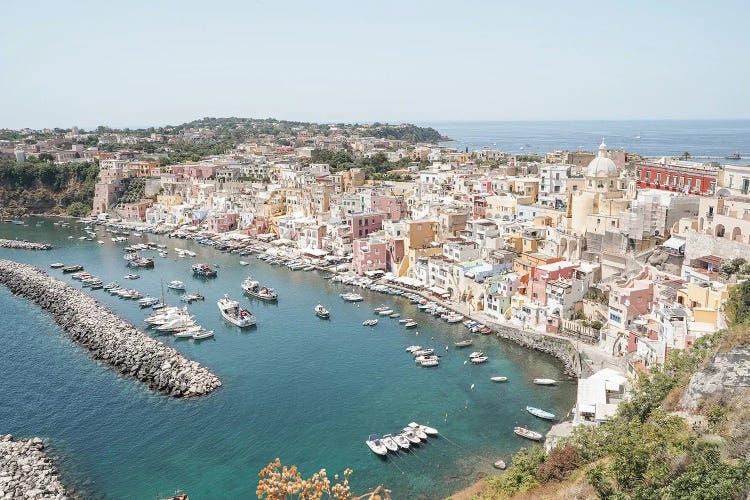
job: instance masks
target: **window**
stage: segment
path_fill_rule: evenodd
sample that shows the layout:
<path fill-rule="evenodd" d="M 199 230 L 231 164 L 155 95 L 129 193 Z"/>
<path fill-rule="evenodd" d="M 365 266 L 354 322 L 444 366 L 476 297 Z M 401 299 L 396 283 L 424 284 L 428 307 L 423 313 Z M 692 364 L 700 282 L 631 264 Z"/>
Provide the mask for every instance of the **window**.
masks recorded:
<path fill-rule="evenodd" d="M 646 171 L 645 174 L 645 178 L 646 180 L 650 180 L 651 174 L 651 172 L 650 171 Z"/>
<path fill-rule="evenodd" d="M 701 183 L 700 179 L 695 178 L 697 179 L 694 180 L 694 187 L 697 191 L 698 190 L 700 189 Z"/>
<path fill-rule="evenodd" d="M 661 182 L 661 173 L 657 173 L 656 176 L 656 182 L 657 184 Z"/>

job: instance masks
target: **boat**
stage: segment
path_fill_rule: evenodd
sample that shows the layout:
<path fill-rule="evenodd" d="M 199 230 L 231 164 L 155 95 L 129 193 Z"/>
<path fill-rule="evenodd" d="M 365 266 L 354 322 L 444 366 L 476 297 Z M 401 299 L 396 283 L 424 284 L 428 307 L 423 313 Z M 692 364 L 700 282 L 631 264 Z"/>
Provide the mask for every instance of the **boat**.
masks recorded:
<path fill-rule="evenodd" d="M 402 315 L 399 313 L 394 312 L 389 315 L 390 318 L 398 318 Z"/>
<path fill-rule="evenodd" d="M 177 338 L 192 338 L 195 333 L 201 332 L 202 327 L 197 325 L 193 325 L 183 329 L 179 329 L 173 332 L 173 336 Z"/>
<path fill-rule="evenodd" d="M 145 297 L 147 298 L 140 299 L 139 302 L 139 306 L 142 308 L 152 307 L 154 305 L 160 302 L 161 301 L 157 298 L 153 297 Z"/>
<path fill-rule="evenodd" d="M 539 385 L 548 385 L 546 386 L 552 385 L 556 385 L 557 381 L 553 379 L 545 378 L 535 378 L 533 381 L 534 384 Z"/>
<path fill-rule="evenodd" d="M 454 346 L 457 347 L 467 347 L 472 345 L 473 344 L 473 340 L 471 339 L 465 339 L 467 340 L 457 341 L 459 342 L 454 342 Z"/>
<path fill-rule="evenodd" d="M 492 329 L 486 326 L 484 326 L 479 329 L 479 333 L 483 334 L 484 335 L 490 334 L 492 333 Z"/>
<path fill-rule="evenodd" d="M 50 267 L 54 269 L 63 268 L 65 264 L 58 262 L 50 265 Z"/>
<path fill-rule="evenodd" d="M 486 354 L 481 351 L 475 351 L 470 354 L 470 358 L 482 357 L 486 356 L 484 355 Z"/>
<path fill-rule="evenodd" d="M 381 439 L 381 443 L 390 451 L 394 452 L 398 451 L 399 446 L 393 438 L 393 436 L 389 434 L 385 434 Z"/>
<path fill-rule="evenodd" d="M 241 328 L 252 326 L 256 324 L 256 318 L 251 312 L 245 309 L 241 309 L 238 302 L 230 299 L 226 293 L 223 298 L 216 302 L 223 318 L 227 321 Z"/>
<path fill-rule="evenodd" d="M 360 295 L 353 292 L 349 293 L 344 293 L 340 294 L 340 297 L 344 300 L 348 302 L 359 302 L 365 299 L 364 298 L 364 297 Z"/>
<path fill-rule="evenodd" d="M 249 262 L 245 261 L 241 261 L 243 260 L 239 261 L 239 264 L 243 266 L 245 266 L 249 265 Z"/>
<path fill-rule="evenodd" d="M 407 318 L 405 319 L 399 319 L 399 323 L 402 324 L 404 324 L 413 321 L 411 318 Z"/>
<path fill-rule="evenodd" d="M 543 437 L 542 434 L 528 429 L 524 426 L 514 427 L 514 432 L 518 435 L 525 438 L 536 441 L 540 441 Z"/>
<path fill-rule="evenodd" d="M 401 434 L 404 437 L 411 443 L 415 444 L 419 444 L 422 440 L 415 434 L 411 428 L 407 427 L 406 426 Z"/>
<path fill-rule="evenodd" d="M 509 379 L 505 376 L 494 376 L 496 377 L 491 377 L 490 380 L 494 382 L 505 382 Z"/>
<path fill-rule="evenodd" d="M 448 323 L 457 323 L 463 321 L 464 318 L 465 317 L 459 314 L 454 314 L 447 315 L 449 316 L 444 320 Z"/>
<path fill-rule="evenodd" d="M 364 326 L 373 326 L 377 325 L 378 321 L 377 319 L 373 319 L 369 320 L 365 320 L 362 324 Z"/>
<path fill-rule="evenodd" d="M 378 311 L 378 315 L 383 316 L 389 316 L 394 313 L 394 311 L 390 309 L 386 309 L 379 312 Z"/>
<path fill-rule="evenodd" d="M 188 328 L 186 327 L 194 326 L 195 324 L 191 316 L 183 315 L 156 327 L 156 330 L 161 331 L 173 331 Z"/>
<path fill-rule="evenodd" d="M 412 422 L 407 425 L 412 428 L 417 428 L 421 429 L 421 431 L 428 435 L 438 435 L 439 433 L 437 430 L 431 427 L 420 424 L 417 424 L 416 422 Z"/>
<path fill-rule="evenodd" d="M 210 265 L 203 263 L 205 264 L 197 264 L 192 266 L 192 271 L 194 275 L 201 277 L 217 277 L 217 271 L 209 266 Z"/>
<path fill-rule="evenodd" d="M 205 300 L 204 296 L 198 293 L 193 292 L 182 296 L 180 300 L 189 304 L 195 301 L 200 300 Z"/>
<path fill-rule="evenodd" d="M 739 152 L 734 152 L 736 153 L 728 155 L 724 158 L 726 159 L 733 160 L 741 160 L 741 156 Z"/>
<path fill-rule="evenodd" d="M 154 268 L 154 260 L 147 258 L 136 258 L 128 262 L 128 267 L 149 268 Z"/>
<path fill-rule="evenodd" d="M 411 321 L 404 324 L 405 329 L 406 328 L 413 328 L 417 326 L 418 324 L 418 323 L 414 321 Z"/>
<path fill-rule="evenodd" d="M 413 345 L 411 346 L 410 346 L 405 349 L 407 353 L 408 352 L 413 353 L 413 352 L 418 351 L 422 349 L 422 347 L 417 345 Z"/>
<path fill-rule="evenodd" d="M 72 265 L 74 266 L 63 267 L 62 270 L 63 273 L 72 273 L 84 270 L 83 266 L 79 265 Z"/>
<path fill-rule="evenodd" d="M 388 454 L 388 450 L 384 444 L 380 440 L 379 436 L 373 434 L 369 436 L 369 438 L 366 442 L 367 446 L 375 453 L 379 455 L 384 456 Z"/>
<path fill-rule="evenodd" d="M 323 319 L 329 319 L 330 317 L 330 312 L 324 307 L 320 304 L 319 304 L 315 306 L 315 312 L 317 316 Z"/>
<path fill-rule="evenodd" d="M 475 364 L 480 364 L 485 362 L 488 361 L 488 357 L 486 356 L 478 356 L 480 357 L 476 357 L 470 358 L 470 361 Z"/>
<path fill-rule="evenodd" d="M 201 331 L 193 333 L 191 337 L 195 340 L 200 340 L 208 338 L 213 336 L 215 331 L 211 330 L 206 330 L 202 329 Z"/>
<path fill-rule="evenodd" d="M 427 440 L 427 434 L 421 429 L 419 425 L 414 423 L 410 423 L 409 425 L 408 423 L 408 428 L 412 430 L 417 437 L 418 437 L 422 440 Z"/>
<path fill-rule="evenodd" d="M 186 288 L 185 284 L 181 281 L 177 280 L 175 280 L 170 282 L 166 285 L 168 289 L 178 290 L 185 290 Z"/>
<path fill-rule="evenodd" d="M 418 362 L 420 366 L 425 367 L 432 367 L 439 366 L 439 359 L 436 357 L 429 357 L 431 358 L 420 359 Z"/>
<path fill-rule="evenodd" d="M 410 441 L 407 439 L 401 434 L 397 434 L 393 436 L 393 439 L 400 448 L 404 449 L 408 449 L 410 445 Z"/>
<path fill-rule="evenodd" d="M 261 300 L 270 302 L 278 300 L 278 294 L 274 289 L 263 286 L 261 286 L 259 282 L 254 280 L 250 276 L 243 281 L 241 286 L 245 293 L 253 297 Z"/>
<path fill-rule="evenodd" d="M 554 414 L 543 410 L 538 408 L 527 406 L 526 409 L 527 412 L 537 417 L 547 420 L 554 420 L 555 416 Z"/>
<path fill-rule="evenodd" d="M 134 279 L 139 279 L 140 276 L 136 274 L 129 274 L 124 276 L 125 279 L 136 280 Z"/>
<path fill-rule="evenodd" d="M 494 461 L 493 465 L 496 469 L 503 470 L 507 469 L 506 468 L 506 464 L 503 460 L 499 460 L 495 462 Z"/>

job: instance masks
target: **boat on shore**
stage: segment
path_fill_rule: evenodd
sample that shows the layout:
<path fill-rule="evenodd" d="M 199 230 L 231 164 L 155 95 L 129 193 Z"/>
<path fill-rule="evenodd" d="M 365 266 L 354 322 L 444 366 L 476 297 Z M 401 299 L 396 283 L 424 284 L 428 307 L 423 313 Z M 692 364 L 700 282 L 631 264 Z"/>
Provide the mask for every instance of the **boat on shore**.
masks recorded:
<path fill-rule="evenodd" d="M 233 324 L 241 328 L 249 327 L 256 324 L 256 318 L 250 311 L 240 308 L 238 302 L 229 298 L 226 293 L 223 298 L 217 301 L 217 305 L 223 318 L 228 322 Z"/>
<path fill-rule="evenodd" d="M 527 406 L 526 411 L 531 414 L 542 419 L 549 420 L 554 420 L 555 416 L 554 414 L 543 410 L 538 408 Z"/>
<path fill-rule="evenodd" d="M 369 437 L 366 441 L 367 446 L 375 453 L 381 456 L 387 456 L 388 450 L 384 444 L 380 440 L 379 436 L 373 434 L 369 436 Z"/>
<path fill-rule="evenodd" d="M 323 319 L 329 319 L 330 317 L 330 312 L 324 307 L 320 304 L 317 304 L 314 309 L 317 316 Z"/>
<path fill-rule="evenodd" d="M 241 286 L 245 293 L 255 298 L 269 302 L 278 300 L 278 294 L 274 289 L 263 286 L 261 286 L 259 282 L 249 277 L 243 281 Z"/>
<path fill-rule="evenodd" d="M 557 381 L 553 379 L 545 378 L 535 378 L 534 380 L 533 378 L 533 383 L 537 385 L 542 385 L 549 386 L 556 385 Z"/>
<path fill-rule="evenodd" d="M 208 278 L 217 276 L 217 271 L 207 264 L 203 263 L 204 264 L 196 264 L 192 266 L 192 271 L 195 276 Z"/>
<path fill-rule="evenodd" d="M 544 436 L 540 433 L 528 429 L 524 426 L 514 427 L 514 433 L 522 437 L 535 441 L 541 441 Z"/>

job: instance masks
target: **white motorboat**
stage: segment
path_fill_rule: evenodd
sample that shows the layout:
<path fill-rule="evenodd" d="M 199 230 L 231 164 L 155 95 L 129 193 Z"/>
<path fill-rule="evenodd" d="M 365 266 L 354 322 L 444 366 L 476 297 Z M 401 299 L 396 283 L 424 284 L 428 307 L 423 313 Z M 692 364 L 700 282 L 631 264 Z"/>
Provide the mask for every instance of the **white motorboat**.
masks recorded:
<path fill-rule="evenodd" d="M 340 294 L 340 297 L 344 300 L 348 302 L 359 302 L 365 299 L 364 298 L 364 297 L 358 294 L 352 292 L 350 293 L 344 293 Z"/>
<path fill-rule="evenodd" d="M 557 383 L 557 381 L 553 379 L 545 378 L 535 378 L 533 381 L 534 384 L 539 385 L 544 385 L 549 386 L 558 384 Z"/>
<path fill-rule="evenodd" d="M 192 338 L 195 340 L 200 340 L 212 337 L 214 335 L 214 331 L 212 330 L 207 330 L 203 329 L 199 331 L 192 334 Z"/>
<path fill-rule="evenodd" d="M 405 349 L 407 353 L 408 352 L 413 353 L 413 352 L 418 351 L 422 349 L 422 347 L 417 345 L 413 345 L 411 346 L 410 346 Z"/>
<path fill-rule="evenodd" d="M 472 352 L 469 357 L 472 358 L 480 357 L 484 357 L 485 355 L 486 354 L 481 351 L 474 351 L 476 352 Z"/>
<path fill-rule="evenodd" d="M 189 327 L 173 332 L 173 336 L 177 338 L 192 338 L 193 335 L 198 332 L 203 328 L 197 325 L 193 326 Z"/>
<path fill-rule="evenodd" d="M 412 422 L 407 425 L 412 428 L 420 428 L 423 432 L 429 436 L 430 435 L 438 435 L 439 433 L 436 429 L 425 425 L 414 423 L 416 422 Z"/>
<path fill-rule="evenodd" d="M 184 282 L 177 280 L 173 280 L 175 281 L 172 281 L 167 284 L 167 288 L 175 290 L 185 290 L 186 288 Z"/>
<path fill-rule="evenodd" d="M 388 316 L 394 312 L 392 309 L 383 309 L 385 310 L 378 311 L 377 314 L 381 316 Z"/>
<path fill-rule="evenodd" d="M 423 359 L 419 362 L 420 366 L 425 367 L 434 367 L 439 366 L 439 359 L 436 357 L 431 357 L 433 358 Z"/>
<path fill-rule="evenodd" d="M 399 322 L 400 324 L 404 324 L 414 321 L 410 318 L 406 318 L 404 319 L 399 319 Z"/>
<path fill-rule="evenodd" d="M 397 434 L 393 436 L 393 439 L 400 448 L 404 449 L 408 449 L 410 445 L 410 441 L 407 439 L 401 434 Z"/>
<path fill-rule="evenodd" d="M 503 460 L 499 460 L 495 462 L 494 461 L 493 466 L 496 468 L 500 470 L 505 470 L 506 468 L 506 464 Z"/>
<path fill-rule="evenodd" d="M 413 328 L 417 326 L 418 324 L 418 323 L 414 321 L 410 321 L 404 324 L 405 329 L 406 328 Z"/>
<path fill-rule="evenodd" d="M 444 320 L 448 323 L 457 323 L 463 321 L 464 317 L 462 315 L 458 314 L 451 314 Z"/>
<path fill-rule="evenodd" d="M 377 314 L 379 314 L 383 311 L 389 310 L 390 309 L 386 306 L 380 306 L 376 308 L 374 308 L 374 312 Z"/>
<path fill-rule="evenodd" d="M 459 342 L 454 342 L 454 346 L 457 347 L 467 347 L 472 345 L 473 344 L 473 340 L 471 339 L 465 339 L 467 340 L 457 341 Z"/>
<path fill-rule="evenodd" d="M 480 364 L 485 362 L 488 361 L 488 357 L 486 356 L 478 356 L 480 357 L 475 357 L 470 359 L 472 363 L 476 364 Z"/>
<path fill-rule="evenodd" d="M 543 438 L 542 434 L 528 429 L 524 426 L 514 427 L 514 432 L 518 435 L 525 438 L 535 441 L 539 441 Z"/>
<path fill-rule="evenodd" d="M 315 312 L 317 316 L 323 319 L 329 319 L 330 317 L 330 312 L 324 307 L 320 304 L 318 304 L 315 308 Z"/>
<path fill-rule="evenodd" d="M 505 382 L 509 379 L 505 376 L 494 376 L 496 377 L 491 377 L 491 379 L 490 380 L 494 382 Z"/>
<path fill-rule="evenodd" d="M 369 320 L 365 320 L 362 324 L 364 326 L 373 326 L 377 325 L 378 321 L 377 319 L 373 319 Z"/>
<path fill-rule="evenodd" d="M 51 268 L 56 269 L 64 267 L 64 263 L 57 262 L 50 265 Z"/>
<path fill-rule="evenodd" d="M 249 327 L 256 324 L 256 317 L 249 311 L 240 307 L 238 302 L 229 298 L 226 293 L 223 298 L 216 302 L 223 318 L 228 322 L 233 324 L 241 328 Z"/>
<path fill-rule="evenodd" d="M 249 265 L 249 262 L 244 261 L 240 260 L 242 261 L 239 261 L 239 264 L 243 266 L 245 266 Z"/>
<path fill-rule="evenodd" d="M 398 451 L 399 446 L 390 434 L 385 434 L 381 439 L 381 443 L 390 451 L 394 452 Z"/>
<path fill-rule="evenodd" d="M 411 428 L 407 427 L 406 426 L 401 434 L 401 435 L 407 439 L 410 443 L 417 444 L 421 443 L 421 439 L 415 434 Z"/>
<path fill-rule="evenodd" d="M 428 436 L 427 435 L 420 427 L 420 426 L 414 423 L 410 423 L 408 426 L 414 433 L 414 434 L 422 440 L 426 440 Z"/>
<path fill-rule="evenodd" d="M 388 450 L 384 444 L 380 440 L 379 436 L 373 434 L 369 436 L 369 438 L 366 442 L 367 446 L 375 453 L 379 455 L 384 456 L 388 454 Z"/>
<path fill-rule="evenodd" d="M 156 330 L 161 331 L 173 331 L 186 328 L 195 325 L 192 317 L 186 316 L 181 316 L 156 327 Z"/>
<path fill-rule="evenodd" d="M 274 289 L 263 286 L 261 286 L 259 282 L 254 280 L 250 276 L 242 282 L 242 289 L 251 296 L 261 300 L 270 302 L 278 300 L 278 294 Z"/>
<path fill-rule="evenodd" d="M 434 354 L 434 349 L 432 348 L 425 348 L 413 352 L 411 353 L 415 356 L 426 356 Z"/>

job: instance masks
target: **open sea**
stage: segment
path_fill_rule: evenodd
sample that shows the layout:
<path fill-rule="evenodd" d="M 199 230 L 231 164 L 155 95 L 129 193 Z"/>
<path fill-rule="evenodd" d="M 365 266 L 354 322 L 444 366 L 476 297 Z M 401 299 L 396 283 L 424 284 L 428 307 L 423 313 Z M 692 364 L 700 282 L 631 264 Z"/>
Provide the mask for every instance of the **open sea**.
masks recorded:
<path fill-rule="evenodd" d="M 441 498 L 492 472 L 491 463 L 530 443 L 512 433 L 518 423 L 544 433 L 551 425 L 524 412 L 528 404 L 565 416 L 574 404 L 576 382 L 563 376 L 560 364 L 553 358 L 489 336 L 475 336 L 474 347 L 454 350 L 452 342 L 471 336 L 462 324 L 449 325 L 420 311 L 403 299 L 358 289 L 366 300 L 358 305 L 343 302 L 338 295 L 349 288 L 323 279 L 319 272 L 289 271 L 247 256 L 250 266 L 240 266 L 239 257 L 183 240 L 151 235 L 130 238 L 130 243 L 152 241 L 197 252 L 196 259 L 161 258 L 154 253 L 155 269 L 138 271 L 142 278 L 128 282 L 122 243 L 115 244 L 101 227 L 97 231 L 104 244 L 77 239 L 85 234 L 80 223 L 67 228 L 53 226 L 54 219 L 27 218 L 28 227 L 0 223 L 0 237 L 52 243 L 56 249 L 46 252 L 0 250 L 0 257 L 30 263 L 79 288 L 81 283 L 49 267 L 49 263 L 83 264 L 86 270 L 108 281 L 117 279 L 149 295 L 160 295 L 160 281 L 180 280 L 207 299 L 189 306 L 199 324 L 216 331 L 215 339 L 199 342 L 160 335 L 161 340 L 208 367 L 221 378 L 224 386 L 208 397 L 180 401 L 149 391 L 141 384 L 91 360 L 84 351 L 68 341 L 49 316 L 33 304 L 0 288 L 0 388 L 0 432 L 22 437 L 40 436 L 50 444 L 64 482 L 86 498 L 154 498 L 182 488 L 193 499 L 255 498 L 258 471 L 278 456 L 284 464 L 297 464 L 306 477 L 324 467 L 330 476 L 351 467 L 351 488 L 360 494 L 380 484 L 392 489 L 394 498 Z M 442 434 L 410 453 L 384 460 L 373 454 L 363 443 L 369 434 L 396 433 L 413 420 L 436 427 Z M 215 304 L 227 292 L 256 314 L 259 326 L 244 332 L 222 321 Z M 242 297 L 241 282 L 248 273 L 280 292 L 279 304 L 269 304 Z M 135 325 L 143 325 L 144 311 L 133 301 L 115 298 L 102 290 L 88 291 Z M 374 317 L 372 309 L 383 303 L 420 323 L 416 330 L 406 330 L 394 319 L 382 318 L 375 328 L 362 327 L 362 321 Z M 413 344 L 433 347 L 444 357 L 438 368 L 418 368 L 404 348 Z M 193 278 L 189 267 L 196 262 L 219 264 L 218 278 L 206 281 Z M 472 350 L 485 350 L 491 361 L 481 365 L 464 364 Z M 312 309 L 319 301 L 332 311 L 331 321 L 317 319 Z M 561 380 L 557 387 L 540 387 L 531 382 L 536 376 Z M 179 305 L 177 293 L 166 291 L 167 301 Z M 502 385 L 489 380 L 499 374 L 510 378 Z"/>
<path fill-rule="evenodd" d="M 621 149 L 646 156 L 678 156 L 687 152 L 694 156 L 715 157 L 711 161 L 750 164 L 750 120 L 635 120 L 631 121 L 569 121 L 433 122 L 419 124 L 433 127 L 442 134 L 454 140 L 442 144 L 460 149 L 498 149 L 513 153 L 535 152 L 541 154 L 557 150 L 579 150 L 596 151 L 603 138 L 610 149 Z M 738 152 L 744 158 L 740 161 L 723 159 L 724 157 Z"/>

